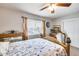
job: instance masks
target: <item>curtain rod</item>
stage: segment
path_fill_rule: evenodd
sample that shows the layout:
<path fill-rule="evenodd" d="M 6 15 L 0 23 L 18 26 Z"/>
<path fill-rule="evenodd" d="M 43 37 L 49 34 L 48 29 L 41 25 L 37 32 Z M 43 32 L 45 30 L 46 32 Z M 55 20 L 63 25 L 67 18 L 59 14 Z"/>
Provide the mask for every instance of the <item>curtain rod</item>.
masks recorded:
<path fill-rule="evenodd" d="M 47 19 L 44 17 L 39 18 L 35 18 L 31 17 L 21 16 L 22 18 L 25 17 L 28 19 L 40 20 L 46 19 L 45 20 Z"/>

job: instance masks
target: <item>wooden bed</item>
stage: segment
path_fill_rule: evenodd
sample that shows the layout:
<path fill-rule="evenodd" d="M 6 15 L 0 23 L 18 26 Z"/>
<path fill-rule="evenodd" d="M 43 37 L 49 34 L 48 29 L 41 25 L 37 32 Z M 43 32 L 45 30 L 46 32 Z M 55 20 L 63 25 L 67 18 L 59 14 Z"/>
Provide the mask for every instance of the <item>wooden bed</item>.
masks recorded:
<path fill-rule="evenodd" d="M 46 24 L 46 22 L 45 19 L 43 17 L 42 24 L 43 24 L 43 34 L 41 35 L 41 38 L 43 38 L 48 40 L 54 42 L 64 47 L 67 53 L 68 56 L 70 56 L 70 43 L 71 43 L 71 41 L 69 37 L 67 39 L 65 39 L 65 42 L 63 43 L 58 41 L 57 39 L 46 34 L 46 25 L 45 24 Z M 20 33 L 13 33 L 13 34 L 0 34 L 0 38 L 18 37 L 18 36 L 22 36 L 22 38 L 23 40 L 28 40 L 27 17 L 22 16 L 22 19 L 23 19 L 22 27 L 23 27 L 23 32 L 20 32 Z M 65 43 L 65 44 L 64 44 Z"/>

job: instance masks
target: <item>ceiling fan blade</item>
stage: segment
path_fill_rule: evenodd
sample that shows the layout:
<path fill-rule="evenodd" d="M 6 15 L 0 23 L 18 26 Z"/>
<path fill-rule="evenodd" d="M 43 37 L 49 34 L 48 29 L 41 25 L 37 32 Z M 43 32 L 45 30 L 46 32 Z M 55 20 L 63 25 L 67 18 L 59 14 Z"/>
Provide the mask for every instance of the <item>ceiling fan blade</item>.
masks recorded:
<path fill-rule="evenodd" d="M 41 9 L 39 10 L 41 11 L 49 7 L 50 6 L 46 6 Z"/>
<path fill-rule="evenodd" d="M 67 7 L 68 7 L 72 4 L 70 3 L 56 3 L 56 6 Z"/>

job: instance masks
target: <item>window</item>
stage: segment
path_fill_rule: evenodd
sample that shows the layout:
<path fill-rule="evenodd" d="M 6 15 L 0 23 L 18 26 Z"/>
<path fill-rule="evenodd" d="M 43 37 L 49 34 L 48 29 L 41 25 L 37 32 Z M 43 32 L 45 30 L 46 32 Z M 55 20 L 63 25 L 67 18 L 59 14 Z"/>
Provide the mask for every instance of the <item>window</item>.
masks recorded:
<path fill-rule="evenodd" d="M 28 35 L 34 35 L 42 33 L 42 21 L 29 19 L 28 19 L 27 23 L 28 21 L 27 27 L 28 25 Z"/>

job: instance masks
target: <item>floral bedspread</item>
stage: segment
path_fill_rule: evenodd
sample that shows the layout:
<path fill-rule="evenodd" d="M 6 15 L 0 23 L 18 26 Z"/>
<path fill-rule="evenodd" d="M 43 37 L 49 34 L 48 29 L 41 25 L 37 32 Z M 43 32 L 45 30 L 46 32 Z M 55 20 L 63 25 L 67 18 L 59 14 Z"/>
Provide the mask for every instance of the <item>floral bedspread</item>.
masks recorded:
<path fill-rule="evenodd" d="M 61 46 L 57 44 L 41 38 L 35 38 L 37 39 L 32 39 L 24 41 L 14 42 L 9 44 L 9 48 L 6 54 L 8 56 L 66 56 L 66 52 L 64 48 Z"/>

